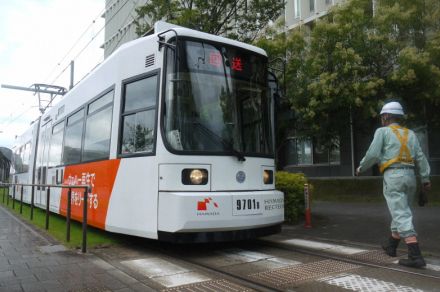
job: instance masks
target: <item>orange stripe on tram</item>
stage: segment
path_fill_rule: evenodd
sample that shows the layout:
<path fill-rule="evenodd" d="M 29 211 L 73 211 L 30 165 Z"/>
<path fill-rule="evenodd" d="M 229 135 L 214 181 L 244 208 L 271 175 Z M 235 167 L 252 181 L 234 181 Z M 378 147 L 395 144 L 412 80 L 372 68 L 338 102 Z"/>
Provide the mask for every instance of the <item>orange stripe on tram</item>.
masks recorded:
<path fill-rule="evenodd" d="M 120 164 L 120 160 L 116 159 L 69 166 L 66 166 L 64 174 L 63 183 L 70 185 L 91 185 L 92 189 L 88 196 L 88 224 L 100 228 L 104 229 L 105 225 L 109 202 L 118 169 Z M 83 194 L 84 190 L 80 189 L 72 189 L 71 210 L 71 218 L 82 222 L 83 198 Z M 67 197 L 68 189 L 63 189 L 61 197 L 60 208 L 60 213 L 66 217 L 67 212 Z"/>

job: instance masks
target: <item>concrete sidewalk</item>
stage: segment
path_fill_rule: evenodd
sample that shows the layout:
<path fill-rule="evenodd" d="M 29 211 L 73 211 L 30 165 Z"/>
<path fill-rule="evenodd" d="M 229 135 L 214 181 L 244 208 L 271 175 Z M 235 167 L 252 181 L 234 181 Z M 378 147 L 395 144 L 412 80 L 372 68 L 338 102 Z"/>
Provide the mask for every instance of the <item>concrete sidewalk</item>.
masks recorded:
<path fill-rule="evenodd" d="M 354 203 L 332 202 L 314 202 L 311 209 L 312 213 L 312 228 L 309 229 L 305 228 L 303 223 L 295 225 L 284 225 L 282 235 L 289 238 L 301 237 L 310 238 L 368 244 L 379 247 L 381 242 L 389 236 L 390 216 L 385 202 L 381 203 Z M 440 207 L 428 206 L 422 207 L 414 207 L 413 212 L 415 228 L 419 236 L 420 246 L 424 254 L 431 254 L 440 257 Z M 400 247 L 403 251 L 406 251 L 406 247 L 401 242 Z"/>
<path fill-rule="evenodd" d="M 39 233 L 12 215 L 0 205 L 0 291 L 121 291 L 154 291 L 151 288 L 90 253 L 85 254 L 75 251 L 69 250 Z"/>

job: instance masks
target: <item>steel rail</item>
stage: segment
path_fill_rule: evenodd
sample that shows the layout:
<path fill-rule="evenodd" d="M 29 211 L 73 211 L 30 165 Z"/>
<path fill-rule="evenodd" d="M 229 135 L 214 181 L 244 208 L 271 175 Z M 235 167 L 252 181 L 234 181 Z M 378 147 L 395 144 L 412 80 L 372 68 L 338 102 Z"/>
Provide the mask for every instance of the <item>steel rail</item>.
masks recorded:
<path fill-rule="evenodd" d="M 171 251 L 162 247 L 151 247 L 162 254 L 162 256 L 167 257 L 172 259 L 176 259 L 182 262 L 188 263 L 193 266 L 205 271 L 220 275 L 226 276 L 226 280 L 234 280 L 235 284 L 239 284 L 255 290 L 264 292 L 269 291 L 281 292 L 286 290 L 272 286 L 266 285 L 259 282 L 253 281 L 243 276 L 238 275 L 231 272 L 225 271 L 215 267 L 210 266 L 206 264 L 200 263 L 194 260 L 189 259 L 183 256 L 176 251 Z"/>
<path fill-rule="evenodd" d="M 418 276 L 433 279 L 440 280 L 440 276 L 431 275 L 399 268 L 390 267 L 390 266 L 372 263 L 367 261 L 363 261 L 351 258 L 350 259 L 350 255 L 342 256 L 332 255 L 324 251 L 322 252 L 316 251 L 312 251 L 308 249 L 299 247 L 292 247 L 290 248 L 281 243 L 270 242 L 258 240 L 258 243 L 262 245 L 278 248 L 283 250 L 294 251 L 309 255 L 337 261 L 369 267 L 376 268 L 398 272 Z"/>

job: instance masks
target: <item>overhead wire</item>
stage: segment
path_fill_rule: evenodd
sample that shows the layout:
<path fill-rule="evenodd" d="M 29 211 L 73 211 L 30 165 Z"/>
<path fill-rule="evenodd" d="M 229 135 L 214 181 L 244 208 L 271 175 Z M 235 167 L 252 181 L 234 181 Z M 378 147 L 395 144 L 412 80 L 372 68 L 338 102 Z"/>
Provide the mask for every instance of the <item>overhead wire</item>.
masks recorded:
<path fill-rule="evenodd" d="M 49 77 L 56 69 L 67 57 L 73 50 L 84 36 L 96 22 L 96 20 L 106 11 L 105 7 L 99 14 L 92 22 L 82 33 L 72 46 L 60 61 L 56 64 L 50 73 L 45 79 L 47 80 Z M 96 33 L 92 37 L 82 49 L 75 56 L 72 60 L 76 60 L 95 39 L 108 25 L 115 17 L 118 13 L 130 0 L 126 0 L 110 18 L 106 22 L 102 28 Z M 14 117 L 4 119 L 2 123 L 6 122 L 5 126 L 8 125 L 15 121 L 28 112 L 28 111 L 34 107 L 29 107 L 26 111 Z M 55 78 L 50 84 L 54 84 L 58 79 L 70 66 L 70 61 Z M 117 45 L 118 45 L 126 32 L 124 34 L 119 41 Z M 134 9 L 129 13 L 129 17 Z M 124 22 L 125 23 L 128 18 L 127 16 Z M 112 3 L 110 6 L 114 5 Z"/>
<path fill-rule="evenodd" d="M 108 20 L 100 30 L 93 36 L 92 37 L 82 49 L 76 54 L 74 58 L 71 59 L 76 60 L 84 51 L 94 40 L 107 26 L 114 18 L 118 13 L 130 0 L 126 0 L 118 9 Z M 67 64 L 65 68 L 62 69 L 61 73 L 57 75 L 53 81 L 50 83 L 54 84 L 63 73 L 70 67 L 70 63 L 68 64 Z"/>
<path fill-rule="evenodd" d="M 139 2 L 139 0 L 135 2 L 135 0 L 132 0 L 134 4 L 134 6 L 133 8 L 128 14 L 124 21 L 123 22 L 125 27 L 127 25 L 127 21 L 130 16 L 134 17 L 132 14 L 132 13 L 135 9 L 137 6 Z M 115 49 L 111 51 L 110 54 L 114 52 L 114 50 L 118 47 L 122 40 L 125 36 L 128 31 L 128 30 L 129 29 L 125 30 L 116 44 L 114 48 Z M 82 77 L 84 78 L 90 73 L 87 73 L 87 74 Z M 101 63 L 99 63 L 93 68 L 95 68 Z M 129 2 L 127 0 L 127 2 L 125 4 Z M 67 66 L 66 69 L 68 68 Z M 79 80 L 78 82 L 80 82 Z"/>
<path fill-rule="evenodd" d="M 4 127 L 9 125 L 24 115 L 32 109 L 35 107 L 33 106 L 29 106 L 31 107 L 26 108 L 23 112 L 13 118 L 11 116 L 11 119 L 4 124 L 2 123 L 3 128 Z"/>
<path fill-rule="evenodd" d="M 93 19 L 93 20 L 89 25 L 82 33 L 74 43 L 68 51 L 59 62 L 56 63 L 56 64 L 48 75 L 45 79 L 46 80 L 49 78 L 56 69 L 67 57 L 72 51 L 79 42 L 90 29 L 91 28 L 92 28 L 95 23 L 106 9 L 104 8 L 98 15 L 98 16 Z"/>

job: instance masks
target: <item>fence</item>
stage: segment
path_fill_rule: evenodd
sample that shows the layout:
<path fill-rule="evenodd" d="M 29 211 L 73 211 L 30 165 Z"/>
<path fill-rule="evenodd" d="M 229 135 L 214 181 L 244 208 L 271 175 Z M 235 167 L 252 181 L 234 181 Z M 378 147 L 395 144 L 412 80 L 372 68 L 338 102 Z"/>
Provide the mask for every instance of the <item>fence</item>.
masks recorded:
<path fill-rule="evenodd" d="M 0 188 L 4 188 L 2 201 L 5 203 L 5 195 L 6 197 L 8 207 L 9 205 L 9 187 L 13 187 L 12 202 L 12 208 L 15 209 L 16 195 L 16 190 L 18 186 L 20 189 L 20 214 L 22 214 L 23 208 L 23 199 L 24 187 L 28 186 L 32 187 L 31 195 L 30 212 L 30 220 L 33 220 L 34 207 L 34 201 L 35 187 L 42 188 L 46 188 L 46 218 L 45 227 L 47 231 L 49 227 L 49 216 L 50 212 L 49 208 L 50 198 L 50 189 L 55 188 L 68 189 L 67 197 L 66 216 L 66 241 L 69 242 L 70 240 L 71 207 L 72 189 L 84 189 L 83 196 L 83 209 L 82 232 L 82 252 L 86 254 L 87 248 L 87 202 L 88 194 L 91 189 L 89 185 L 62 185 L 40 184 L 32 184 L 10 183 L 0 183 Z"/>

